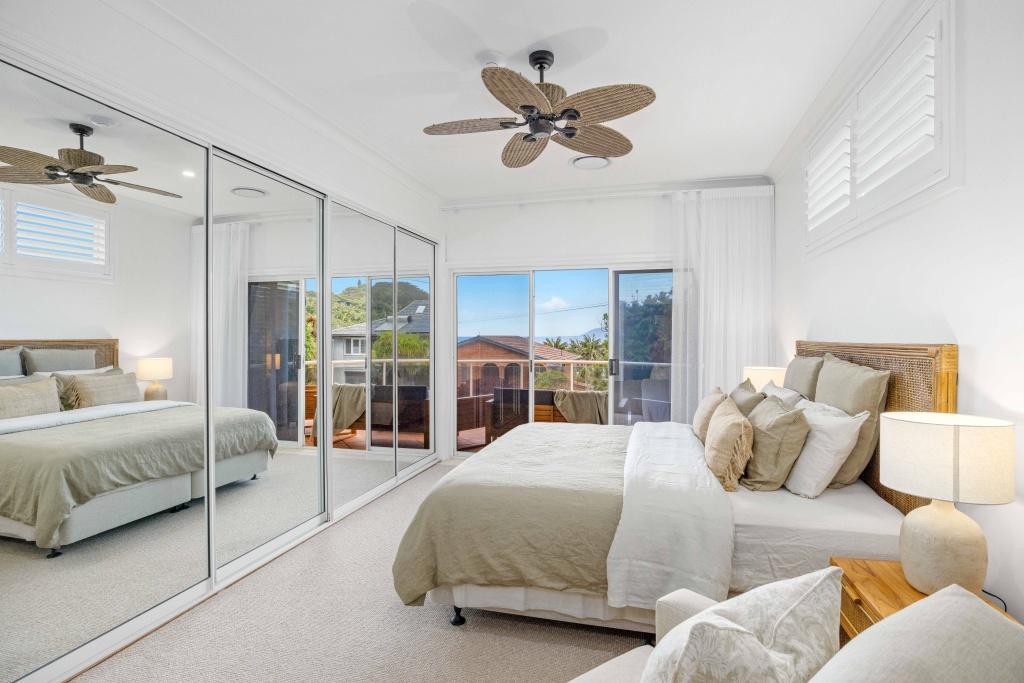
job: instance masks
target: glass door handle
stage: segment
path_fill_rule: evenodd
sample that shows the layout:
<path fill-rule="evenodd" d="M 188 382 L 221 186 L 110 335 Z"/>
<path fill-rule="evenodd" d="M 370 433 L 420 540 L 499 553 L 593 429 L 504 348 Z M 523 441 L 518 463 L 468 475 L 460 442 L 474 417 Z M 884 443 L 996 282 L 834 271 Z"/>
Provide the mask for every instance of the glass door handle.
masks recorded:
<path fill-rule="evenodd" d="M 618 375 L 619 367 L 619 360 L 615 358 L 608 359 L 608 376 L 614 376 Z"/>

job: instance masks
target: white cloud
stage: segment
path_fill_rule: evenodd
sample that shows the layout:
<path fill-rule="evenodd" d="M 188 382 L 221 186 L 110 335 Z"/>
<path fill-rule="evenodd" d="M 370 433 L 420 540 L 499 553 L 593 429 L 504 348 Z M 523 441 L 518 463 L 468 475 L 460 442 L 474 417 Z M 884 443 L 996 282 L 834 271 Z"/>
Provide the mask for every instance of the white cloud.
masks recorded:
<path fill-rule="evenodd" d="M 543 302 L 538 305 L 538 310 L 546 313 L 565 309 L 569 307 L 569 303 L 560 297 L 556 296 L 552 296 L 551 298 Z"/>

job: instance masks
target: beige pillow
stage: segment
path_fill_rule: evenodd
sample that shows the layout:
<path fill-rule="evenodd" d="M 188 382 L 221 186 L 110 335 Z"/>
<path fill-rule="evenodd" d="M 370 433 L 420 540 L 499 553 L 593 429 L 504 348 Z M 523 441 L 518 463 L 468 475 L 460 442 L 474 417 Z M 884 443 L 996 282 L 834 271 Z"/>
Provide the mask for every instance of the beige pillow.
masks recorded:
<path fill-rule="evenodd" d="M 766 394 L 757 391 L 749 379 L 745 379 L 742 383 L 735 388 L 730 394 L 730 396 L 744 416 L 749 416 L 750 412 L 765 398 Z"/>
<path fill-rule="evenodd" d="M 126 374 L 76 375 L 71 377 L 66 390 L 66 401 L 73 409 L 120 403 L 136 402 L 141 401 L 141 396 L 134 373 Z"/>
<path fill-rule="evenodd" d="M 751 458 L 747 465 L 746 472 L 740 483 L 748 489 L 768 491 L 779 489 L 785 482 L 804 445 L 810 426 L 802 410 L 789 408 L 777 396 L 769 396 L 753 409 L 749 417 L 753 430 L 753 445 Z"/>
<path fill-rule="evenodd" d="M 96 370 L 92 370 L 72 371 L 64 373 L 51 372 L 51 376 L 56 380 L 62 408 L 64 410 L 69 410 L 77 408 L 78 397 L 72 381 L 76 376 L 83 375 L 120 375 L 124 372 L 119 368 L 107 367 Z M 32 377 L 37 377 L 41 374 L 37 373 Z"/>
<path fill-rule="evenodd" d="M 700 401 L 693 418 L 693 428 L 696 435 L 702 442 L 706 441 L 708 428 L 713 414 L 718 407 L 726 397 L 719 387 L 717 388 Z"/>
<path fill-rule="evenodd" d="M 37 349 L 23 348 L 22 353 L 26 374 L 44 371 L 60 371 L 90 369 L 96 368 L 96 349 Z"/>
<path fill-rule="evenodd" d="M 61 408 L 55 379 L 47 380 L 0 387 L 0 419 L 11 418 L 59 412 Z"/>
<path fill-rule="evenodd" d="M 795 390 L 809 400 L 815 400 L 816 387 L 820 371 L 823 365 L 824 359 L 820 357 L 809 357 L 795 356 L 787 368 L 783 384 L 784 388 Z"/>
<path fill-rule="evenodd" d="M 718 479 L 726 491 L 735 491 L 739 478 L 743 473 L 751 456 L 753 433 L 751 423 L 740 411 L 733 399 L 726 397 L 714 412 L 709 425 L 705 445 L 705 457 L 709 468 Z"/>
<path fill-rule="evenodd" d="M 835 488 L 854 483 L 866 468 L 877 446 L 879 437 L 879 415 L 884 409 L 890 372 L 877 370 L 838 359 L 830 354 L 826 354 L 815 392 L 815 401 L 839 408 L 852 416 L 866 410 L 869 415 L 860 432 L 857 442 L 849 456 L 833 479 L 831 486 Z"/>
<path fill-rule="evenodd" d="M 10 386 L 45 381 L 46 377 L 38 375 L 21 375 L 23 376 L 5 377 L 0 379 L 0 386 Z"/>

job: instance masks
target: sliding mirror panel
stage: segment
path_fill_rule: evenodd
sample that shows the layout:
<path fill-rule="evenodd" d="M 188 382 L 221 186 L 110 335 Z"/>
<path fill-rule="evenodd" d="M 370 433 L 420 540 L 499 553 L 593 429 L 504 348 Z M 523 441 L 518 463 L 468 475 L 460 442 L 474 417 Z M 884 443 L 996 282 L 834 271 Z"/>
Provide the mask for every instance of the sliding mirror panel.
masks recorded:
<path fill-rule="evenodd" d="M 534 421 L 608 424 L 608 333 L 609 317 L 607 268 L 537 271 L 534 275 Z"/>
<path fill-rule="evenodd" d="M 0 63 L 0 365 L 0 681 L 16 680 L 209 577 L 203 483 L 205 410 L 194 403 L 203 388 L 206 149 L 17 69 Z"/>
<path fill-rule="evenodd" d="M 514 427 L 529 422 L 530 354 L 530 273 L 458 275 L 456 279 L 456 384 L 456 445 L 459 452 L 475 452 Z"/>
<path fill-rule="evenodd" d="M 396 429 L 398 436 L 397 466 L 400 470 L 418 461 L 433 451 L 431 423 L 432 417 L 432 287 L 434 267 L 434 244 L 398 230 L 396 238 L 396 270 L 397 274 L 395 340 L 397 398 L 396 403 Z"/>
<path fill-rule="evenodd" d="M 340 508 L 395 477 L 395 458 L 392 434 L 394 415 L 392 387 L 389 383 L 393 359 L 390 338 L 394 325 L 392 280 L 394 273 L 395 230 L 390 226 L 333 202 L 328 236 L 329 254 L 327 266 L 331 284 L 331 392 L 331 483 L 334 508 Z"/>
<path fill-rule="evenodd" d="M 216 156 L 211 172 L 210 298 L 212 329 L 210 368 L 213 395 L 216 466 L 215 553 L 220 567 L 322 513 L 321 456 L 314 434 L 318 294 L 316 276 L 319 264 L 321 199 L 276 176 L 234 160 Z"/>
<path fill-rule="evenodd" d="M 640 421 L 667 421 L 671 419 L 672 317 L 673 275 L 671 270 L 617 271 L 614 276 L 616 312 L 613 328 L 612 391 L 613 423 L 627 425 Z"/>

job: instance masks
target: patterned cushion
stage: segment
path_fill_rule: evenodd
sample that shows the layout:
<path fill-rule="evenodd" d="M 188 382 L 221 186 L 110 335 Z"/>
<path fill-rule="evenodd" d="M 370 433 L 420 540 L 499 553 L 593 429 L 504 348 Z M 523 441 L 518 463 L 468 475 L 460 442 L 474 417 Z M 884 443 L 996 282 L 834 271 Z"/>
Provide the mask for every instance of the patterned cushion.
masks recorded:
<path fill-rule="evenodd" d="M 680 624 L 658 643 L 646 666 L 641 679 L 642 683 L 707 683 L 721 681 L 807 681 L 837 652 L 839 645 L 839 626 L 841 569 L 831 567 L 799 577 L 764 585 L 709 608 Z"/>
<path fill-rule="evenodd" d="M 777 396 L 770 396 L 753 409 L 749 416 L 754 431 L 752 455 L 743 478 L 740 483 L 750 490 L 776 490 L 782 486 L 800 454 L 810 429 L 808 422 L 801 409 L 788 408 Z"/>
<path fill-rule="evenodd" d="M 118 403 L 137 402 L 142 400 L 134 372 L 126 374 L 99 374 L 75 375 L 71 377 L 66 390 L 66 402 L 73 409 Z"/>
<path fill-rule="evenodd" d="M 726 397 L 714 412 L 709 425 L 705 445 L 705 457 L 709 468 L 718 479 L 726 491 L 735 491 L 738 481 L 751 457 L 753 434 L 751 423 L 740 411 L 733 399 Z"/>
<path fill-rule="evenodd" d="M 766 394 L 757 391 L 749 379 L 746 379 L 732 391 L 729 396 L 733 399 L 740 411 L 744 416 L 748 416 L 755 407 L 765 398 Z"/>
<path fill-rule="evenodd" d="M 716 388 L 713 392 L 700 401 L 693 418 L 693 428 L 696 435 L 702 442 L 706 441 L 707 433 L 710 422 L 713 415 L 718 406 L 727 398 L 720 388 Z"/>
<path fill-rule="evenodd" d="M 73 370 L 92 369 L 96 368 L 96 349 L 32 349 L 24 348 L 22 352 L 26 374 L 31 374 L 37 372 L 47 372 Z"/>
<path fill-rule="evenodd" d="M 51 378 L 46 380 L 15 385 L 0 386 L 0 418 L 11 418 L 57 412 L 61 410 L 57 389 L 56 381 Z"/>
<path fill-rule="evenodd" d="M 77 391 L 73 385 L 73 378 L 80 375 L 120 375 L 124 372 L 119 368 L 114 368 L 110 366 L 94 370 L 85 370 L 62 373 L 46 373 L 53 377 L 56 381 L 61 402 L 62 409 L 67 410 L 76 409 L 78 400 Z M 37 373 L 32 377 L 37 377 L 45 373 Z"/>

